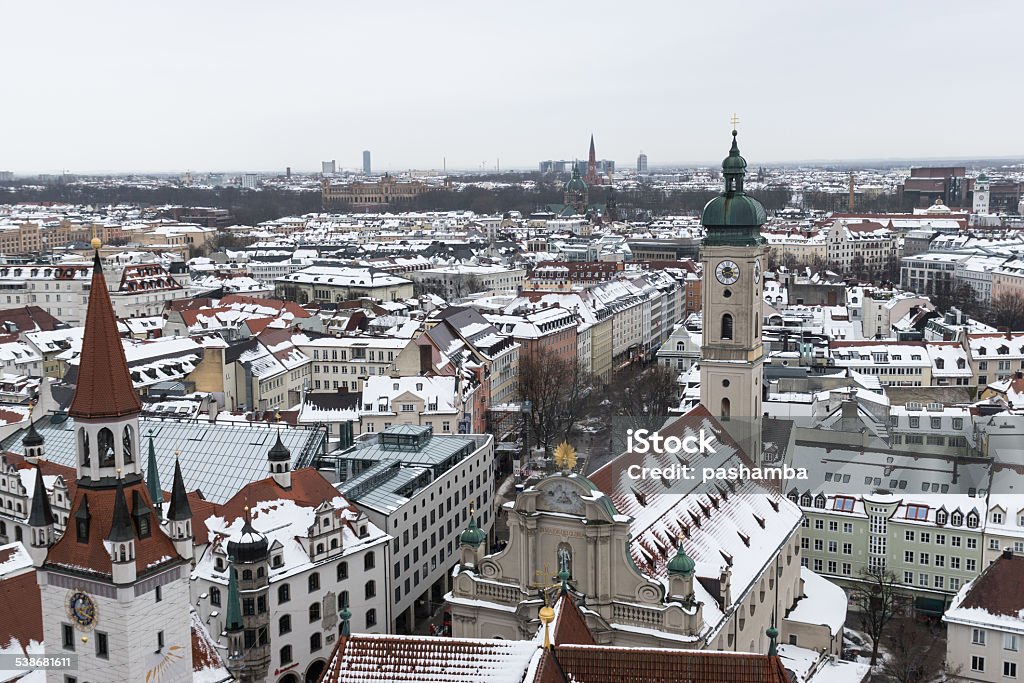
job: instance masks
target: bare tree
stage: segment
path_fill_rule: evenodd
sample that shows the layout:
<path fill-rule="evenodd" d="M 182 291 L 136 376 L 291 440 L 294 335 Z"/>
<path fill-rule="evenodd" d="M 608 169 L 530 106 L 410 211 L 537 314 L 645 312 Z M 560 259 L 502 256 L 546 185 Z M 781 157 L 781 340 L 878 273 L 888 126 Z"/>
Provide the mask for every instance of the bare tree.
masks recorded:
<path fill-rule="evenodd" d="M 898 683 L 924 683 L 939 679 L 940 674 L 945 674 L 944 681 L 950 681 L 949 676 L 959 673 L 947 669 L 944 662 L 946 647 L 939 628 L 931 624 L 921 623 L 911 618 L 900 618 L 893 622 L 886 640 L 886 647 L 889 654 L 881 666 L 881 672 L 887 676 L 889 680 Z"/>
<path fill-rule="evenodd" d="M 999 327 L 1004 327 L 1013 331 L 1024 330 L 1024 298 L 1009 292 L 1003 292 L 993 297 L 991 303 L 991 309 L 995 325 Z"/>
<path fill-rule="evenodd" d="M 558 440 L 567 439 L 574 426 L 586 415 L 592 393 L 590 379 L 574 361 L 564 359 L 552 354 L 530 353 L 520 358 L 520 396 L 531 404 L 525 414 L 528 426 L 534 436 L 534 442 L 548 451 Z"/>
<path fill-rule="evenodd" d="M 897 613 L 898 582 L 894 573 L 882 567 L 874 567 L 868 566 L 860 572 L 860 580 L 852 590 L 850 596 L 850 602 L 860 613 L 861 625 L 864 632 L 872 642 L 871 666 L 876 665 L 880 646 L 890 623 Z"/>
<path fill-rule="evenodd" d="M 617 397 L 616 414 L 634 429 L 658 430 L 664 423 L 666 417 L 671 409 L 678 407 L 680 398 L 680 390 L 676 371 L 659 364 L 647 368 L 636 374 L 626 372 L 617 375 L 608 394 Z"/>

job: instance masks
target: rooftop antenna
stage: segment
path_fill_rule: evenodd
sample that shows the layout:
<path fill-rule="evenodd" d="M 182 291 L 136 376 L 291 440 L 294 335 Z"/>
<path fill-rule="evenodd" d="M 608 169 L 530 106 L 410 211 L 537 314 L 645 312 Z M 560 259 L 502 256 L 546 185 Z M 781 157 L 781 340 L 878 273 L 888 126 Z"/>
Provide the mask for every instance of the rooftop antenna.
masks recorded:
<path fill-rule="evenodd" d="M 855 210 L 855 177 L 852 171 L 849 176 L 848 212 L 852 214 Z"/>

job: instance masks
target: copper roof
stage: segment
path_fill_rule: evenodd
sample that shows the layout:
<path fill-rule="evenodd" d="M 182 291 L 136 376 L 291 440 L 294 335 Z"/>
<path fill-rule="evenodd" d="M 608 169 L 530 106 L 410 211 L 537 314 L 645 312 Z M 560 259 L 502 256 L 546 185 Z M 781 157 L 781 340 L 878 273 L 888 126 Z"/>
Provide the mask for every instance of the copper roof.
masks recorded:
<path fill-rule="evenodd" d="M 94 262 L 76 389 L 68 413 L 75 418 L 115 418 L 139 413 L 141 408 L 140 400 L 133 386 L 126 361 L 114 313 L 97 252 Z"/>

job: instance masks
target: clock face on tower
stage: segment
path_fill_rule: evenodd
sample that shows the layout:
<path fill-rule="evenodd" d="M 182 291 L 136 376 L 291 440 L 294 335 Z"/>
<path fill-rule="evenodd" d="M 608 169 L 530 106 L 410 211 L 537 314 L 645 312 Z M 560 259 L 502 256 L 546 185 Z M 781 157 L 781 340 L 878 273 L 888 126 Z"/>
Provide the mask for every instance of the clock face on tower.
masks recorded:
<path fill-rule="evenodd" d="M 755 260 L 754 263 L 753 271 L 754 280 L 755 284 L 759 283 L 761 276 L 761 265 L 759 260 Z"/>
<path fill-rule="evenodd" d="M 81 590 L 73 590 L 69 595 L 67 601 L 67 612 L 69 617 L 79 629 L 86 630 L 93 628 L 96 624 L 98 620 L 98 614 L 96 605 L 90 596 Z"/>
<path fill-rule="evenodd" d="M 716 277 L 720 283 L 727 285 L 731 285 L 737 282 L 740 276 L 739 266 L 733 261 L 729 260 L 725 260 L 718 263 L 715 271 Z"/>

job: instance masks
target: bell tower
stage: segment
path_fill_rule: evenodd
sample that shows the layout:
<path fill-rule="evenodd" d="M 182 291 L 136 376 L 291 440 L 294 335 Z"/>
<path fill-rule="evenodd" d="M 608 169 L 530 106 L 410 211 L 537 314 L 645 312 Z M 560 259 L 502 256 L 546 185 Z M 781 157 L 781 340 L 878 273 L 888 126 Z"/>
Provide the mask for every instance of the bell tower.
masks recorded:
<path fill-rule="evenodd" d="M 754 462 L 760 459 L 759 419 L 761 414 L 763 349 L 761 338 L 762 306 L 762 272 L 766 259 L 765 241 L 759 232 L 767 217 L 763 205 L 743 192 L 746 162 L 740 154 L 734 128 L 731 150 L 723 162 L 723 191 L 705 206 L 701 218 L 706 234 L 702 248 L 703 280 L 703 330 L 701 354 L 701 404 L 719 420 Z"/>

